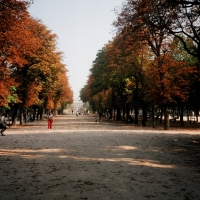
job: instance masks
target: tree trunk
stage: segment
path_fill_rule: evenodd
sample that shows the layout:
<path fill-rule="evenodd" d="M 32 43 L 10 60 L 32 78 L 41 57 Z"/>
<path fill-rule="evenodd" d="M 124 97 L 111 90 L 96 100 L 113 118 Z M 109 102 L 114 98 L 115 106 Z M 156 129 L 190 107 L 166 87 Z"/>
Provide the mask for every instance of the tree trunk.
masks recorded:
<path fill-rule="evenodd" d="M 183 116 L 184 106 L 182 104 L 180 107 L 180 124 L 182 128 L 184 125 Z"/>
<path fill-rule="evenodd" d="M 117 108 L 117 112 L 116 121 L 119 121 L 121 118 L 120 108 L 118 106 Z"/>
<path fill-rule="evenodd" d="M 198 122 L 199 110 L 197 108 L 195 112 L 196 118 L 196 122 Z"/>
<path fill-rule="evenodd" d="M 162 124 L 163 112 L 163 107 L 161 106 L 160 121 L 160 124 Z"/>
<path fill-rule="evenodd" d="M 123 115 L 122 113 L 123 119 L 125 118 L 126 110 L 127 109 L 125 104 L 124 106 L 123 104 Z"/>
<path fill-rule="evenodd" d="M 135 106 L 135 119 L 134 120 L 136 125 L 138 125 L 138 114 L 139 116 L 138 108 L 139 107 Z"/>
<path fill-rule="evenodd" d="M 166 106 L 164 106 L 164 130 L 169 130 L 170 125 L 169 122 L 169 114 L 168 107 Z"/>
<path fill-rule="evenodd" d="M 108 112 L 110 116 L 109 117 L 111 120 L 113 116 L 113 112 L 112 109 L 109 109 Z"/>
<path fill-rule="evenodd" d="M 130 115 L 130 108 L 128 104 L 126 104 L 126 113 L 128 119 Z"/>
<path fill-rule="evenodd" d="M 23 109 L 24 108 L 20 107 L 20 125 L 24 124 L 23 123 Z"/>
<path fill-rule="evenodd" d="M 33 117 L 33 121 L 35 121 L 36 115 L 36 108 L 34 106 Z"/>
<path fill-rule="evenodd" d="M 17 120 L 17 114 L 18 108 L 18 104 L 14 104 L 13 112 L 12 119 L 12 125 L 15 126 L 16 126 Z"/>
<path fill-rule="evenodd" d="M 43 118 L 44 109 L 40 109 L 40 120 L 44 119 Z"/>
<path fill-rule="evenodd" d="M 114 121 L 116 118 L 116 112 L 114 107 L 113 113 L 114 112 L 113 117 Z"/>
<path fill-rule="evenodd" d="M 189 123 L 189 108 L 187 106 L 187 120 Z"/>
<path fill-rule="evenodd" d="M 36 116 L 37 120 L 38 121 L 40 115 L 41 109 L 38 108 L 37 117 Z"/>
<path fill-rule="evenodd" d="M 26 107 L 23 111 L 23 119 L 25 124 L 26 124 L 27 118 L 27 110 Z"/>
<path fill-rule="evenodd" d="M 147 107 L 143 106 L 142 111 L 142 126 L 146 126 L 147 117 L 146 108 Z"/>
<path fill-rule="evenodd" d="M 155 128 L 155 106 L 153 104 L 152 109 L 152 127 Z"/>

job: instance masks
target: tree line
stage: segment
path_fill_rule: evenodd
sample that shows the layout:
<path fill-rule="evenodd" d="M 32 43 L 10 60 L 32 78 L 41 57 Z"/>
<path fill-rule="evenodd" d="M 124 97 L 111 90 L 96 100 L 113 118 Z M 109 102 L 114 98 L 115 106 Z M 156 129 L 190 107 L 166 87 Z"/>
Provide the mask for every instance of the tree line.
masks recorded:
<path fill-rule="evenodd" d="M 0 3 L 0 81 L 0 107 L 2 112 L 4 111 L 12 113 L 12 124 L 16 125 L 17 116 L 20 116 L 20 122 L 23 123 L 22 116 L 29 111 L 33 111 L 34 119 L 36 114 L 41 118 L 44 113 L 44 110 L 63 110 L 67 104 L 73 103 L 73 93 L 69 84 L 66 67 L 63 61 L 63 53 L 57 49 L 57 35 L 47 28 L 41 21 L 30 16 L 28 8 L 33 2 L 29 0 L 20 1 L 18 0 L 1 0 Z"/>
<path fill-rule="evenodd" d="M 160 121 L 163 125 L 165 130 L 169 130 L 169 113 L 180 116 L 180 125 L 184 127 L 184 112 L 194 111 L 196 116 L 199 116 L 200 100 L 200 11 L 200 5 L 199 1 L 185 1 L 179 0 L 175 1 L 167 0 L 128 0 L 123 3 L 121 10 L 116 10 L 116 19 L 113 24 L 116 30 L 116 34 L 114 38 L 105 45 L 97 54 L 89 74 L 87 82 L 80 92 L 80 96 L 83 102 L 89 102 L 93 110 L 109 111 L 111 118 L 115 109 L 117 111 L 115 119 L 119 120 L 125 116 L 130 117 L 130 110 L 134 110 L 134 123 L 138 125 L 139 110 L 142 110 L 142 125 L 146 126 L 148 113 L 150 113 L 152 120 L 152 126 L 155 127 L 155 116 L 159 111 Z"/>

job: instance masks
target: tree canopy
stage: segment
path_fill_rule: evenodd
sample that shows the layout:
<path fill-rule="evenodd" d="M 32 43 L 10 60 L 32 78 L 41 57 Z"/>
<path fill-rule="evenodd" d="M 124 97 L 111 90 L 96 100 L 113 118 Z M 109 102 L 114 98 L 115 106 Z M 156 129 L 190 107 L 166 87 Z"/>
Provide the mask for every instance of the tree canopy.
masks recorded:
<path fill-rule="evenodd" d="M 195 1 L 141 0 L 128 0 L 124 2 L 120 11 L 116 10 L 117 18 L 113 24 L 116 28 L 116 36 L 99 51 L 90 72 L 88 82 L 81 92 L 82 99 L 88 101 L 94 106 L 93 109 L 121 109 L 126 110 L 122 113 L 128 115 L 130 108 L 135 109 L 135 122 L 137 123 L 138 108 L 143 110 L 143 121 L 145 126 L 145 113 L 149 110 L 153 112 L 156 107 L 164 111 L 164 128 L 169 130 L 169 112 L 170 108 L 175 107 L 182 108 L 191 105 L 191 95 L 199 92 L 197 88 L 200 78 L 200 73 L 199 62 L 200 64 L 199 37 L 200 22 L 199 13 L 199 3 Z M 102 96 L 105 98 L 107 94 L 111 101 L 104 101 L 103 98 L 99 98 L 100 103 L 96 104 L 92 104 L 97 97 Z M 200 104 L 195 104 L 195 107 L 198 111 Z"/>
<path fill-rule="evenodd" d="M 27 10 L 28 7 L 33 1 L 2 0 L 0 3 L 0 14 L 1 18 L 0 25 L 0 100 L 0 106 L 10 106 L 17 105 L 22 108 L 26 108 L 33 106 L 40 108 L 46 108 L 51 110 L 58 109 L 61 104 L 72 103 L 73 99 L 73 93 L 69 84 L 67 74 L 67 70 L 66 66 L 63 62 L 63 52 L 57 51 L 57 35 L 50 30 L 39 20 L 33 19 Z"/>

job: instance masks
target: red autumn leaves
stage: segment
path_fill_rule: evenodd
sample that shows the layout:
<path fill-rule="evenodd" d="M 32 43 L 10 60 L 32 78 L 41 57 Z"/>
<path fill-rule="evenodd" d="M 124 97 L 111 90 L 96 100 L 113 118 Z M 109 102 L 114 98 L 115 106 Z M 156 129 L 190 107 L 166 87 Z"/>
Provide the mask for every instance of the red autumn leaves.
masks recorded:
<path fill-rule="evenodd" d="M 1 14 L 0 29 L 0 102 L 0 106 L 12 106 L 12 103 L 17 103 L 23 107 L 38 106 L 50 109 L 55 109 L 63 103 L 72 103 L 73 93 L 69 85 L 66 67 L 62 62 L 63 56 L 62 52 L 57 51 L 56 46 L 56 42 L 57 36 L 50 31 L 43 23 L 38 20 L 33 19 L 28 13 L 27 8 L 32 1 L 1 0 L 0 5 Z M 16 88 L 15 92 L 11 89 L 12 87 Z M 12 96 L 14 92 L 16 96 Z"/>

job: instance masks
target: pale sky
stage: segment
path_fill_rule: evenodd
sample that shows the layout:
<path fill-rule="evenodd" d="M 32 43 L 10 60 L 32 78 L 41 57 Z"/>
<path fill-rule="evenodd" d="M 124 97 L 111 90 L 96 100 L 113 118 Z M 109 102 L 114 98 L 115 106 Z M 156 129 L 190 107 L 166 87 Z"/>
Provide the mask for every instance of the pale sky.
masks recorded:
<path fill-rule="evenodd" d="M 122 3 L 126 0 L 34 0 L 34 4 L 32 4 L 28 10 L 33 17 L 41 20 L 47 27 L 49 29 L 58 36 L 58 49 L 64 53 L 64 64 L 66 64 L 68 70 L 69 82 L 72 89 L 74 93 L 74 99 L 79 97 L 79 92 L 84 85 L 86 84 L 87 78 L 89 74 L 89 70 L 92 66 L 92 64 L 95 59 L 98 52 L 110 40 L 114 37 L 114 32 L 112 32 L 116 29 L 112 26 L 112 22 L 116 20 L 116 16 L 114 12 L 114 8 L 120 10 Z"/>

